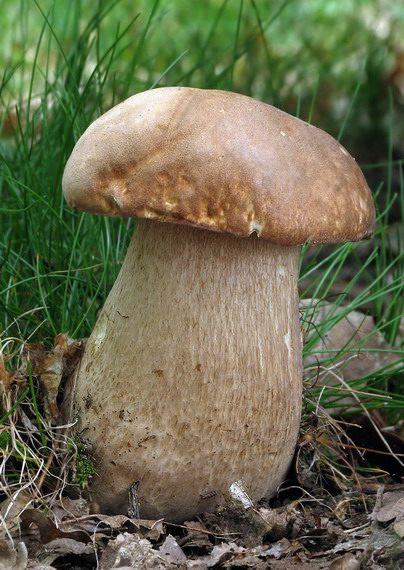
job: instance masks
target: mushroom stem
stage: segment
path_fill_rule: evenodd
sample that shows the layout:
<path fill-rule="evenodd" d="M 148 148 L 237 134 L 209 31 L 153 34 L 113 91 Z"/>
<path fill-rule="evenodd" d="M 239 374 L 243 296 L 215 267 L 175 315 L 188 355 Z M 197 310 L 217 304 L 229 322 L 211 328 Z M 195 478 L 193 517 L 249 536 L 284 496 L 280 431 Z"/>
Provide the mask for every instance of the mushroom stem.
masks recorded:
<path fill-rule="evenodd" d="M 240 238 L 179 225 L 139 220 L 120 273 L 88 341 L 73 387 L 74 408 L 81 436 L 90 443 L 98 468 L 93 487 L 100 505 L 108 512 L 123 512 L 127 509 L 129 488 L 137 481 L 141 517 L 181 521 L 202 511 L 211 510 L 223 501 L 223 494 L 234 481 L 243 479 L 253 499 L 259 499 L 274 492 L 285 476 L 293 456 L 300 419 L 302 380 L 302 357 L 297 288 L 299 248 L 274 245 L 256 237 Z"/>

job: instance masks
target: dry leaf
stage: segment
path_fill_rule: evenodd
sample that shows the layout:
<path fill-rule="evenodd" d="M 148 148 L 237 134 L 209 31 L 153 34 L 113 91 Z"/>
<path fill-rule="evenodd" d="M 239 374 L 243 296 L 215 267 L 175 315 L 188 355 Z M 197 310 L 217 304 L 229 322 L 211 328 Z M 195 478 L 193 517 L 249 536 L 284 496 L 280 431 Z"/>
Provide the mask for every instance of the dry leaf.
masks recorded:
<path fill-rule="evenodd" d="M 289 506 L 277 509 L 261 508 L 260 507 L 259 512 L 261 516 L 266 522 L 268 526 L 268 531 L 267 529 L 268 536 L 271 541 L 277 541 L 288 536 L 290 528 L 294 522 L 301 518 L 297 510 L 294 509 Z"/>
<path fill-rule="evenodd" d="M 394 523 L 393 528 L 394 532 L 401 538 L 399 539 L 404 539 L 404 518 L 401 518 Z"/>
<path fill-rule="evenodd" d="M 132 519 L 124 515 L 116 515 L 112 516 L 97 514 L 94 514 L 62 521 L 59 526 L 65 531 L 72 531 L 79 529 L 91 535 L 94 533 L 111 535 L 111 531 L 130 532 L 139 534 L 143 537 L 155 541 L 157 541 L 164 532 L 163 524 L 161 520 L 156 521 L 152 521 L 140 519 Z"/>
<path fill-rule="evenodd" d="M 49 566 L 46 564 L 39 564 L 41 563 L 34 561 L 36 560 L 30 560 L 32 561 L 28 562 L 27 570 L 59 570 L 53 566 Z"/>
<path fill-rule="evenodd" d="M 281 540 L 277 542 L 271 545 L 271 546 L 268 550 L 268 554 L 276 559 L 280 559 L 284 554 L 285 550 L 285 546 L 283 540 Z"/>
<path fill-rule="evenodd" d="M 261 543 L 263 536 L 271 529 L 265 519 L 254 506 L 254 504 L 250 497 L 244 481 L 238 480 L 232 484 L 224 494 L 225 506 L 220 509 L 222 529 L 225 529 L 225 533 L 237 532 L 241 534 L 241 541 L 243 546 L 247 547 L 251 547 Z"/>
<path fill-rule="evenodd" d="M 28 556 L 27 549 L 24 543 L 20 542 L 15 549 L 8 541 L 4 539 L 0 539 L 0 570 L 25 570 L 27 566 Z"/>
<path fill-rule="evenodd" d="M 204 556 L 199 558 L 195 561 L 187 561 L 187 567 L 191 568 L 195 568 L 197 563 L 206 565 L 207 569 L 227 560 L 232 559 L 235 555 L 240 554 L 245 552 L 245 548 L 239 546 L 233 542 L 224 543 L 223 542 L 213 548 L 209 556 Z"/>
<path fill-rule="evenodd" d="M 220 566 L 226 568 L 234 568 L 238 567 L 247 568 L 272 568 L 273 561 L 269 567 L 267 560 L 270 558 L 280 559 L 289 555 L 291 556 L 303 548 L 301 544 L 296 541 L 289 541 L 285 539 L 268 548 L 260 545 L 253 548 L 244 548 L 239 546 L 232 542 L 226 543 L 222 543 L 214 547 L 210 555 L 199 558 L 195 560 L 187 560 L 185 566 L 188 568 L 200 568 L 202 563 L 207 568 Z"/>
<path fill-rule="evenodd" d="M 86 545 L 80 542 L 70 538 L 59 538 L 49 542 L 40 550 L 36 554 L 36 556 L 41 563 L 48 564 L 52 564 L 57 559 L 62 556 L 70 555 L 81 556 L 95 556 L 94 546 L 90 545 Z"/>
<path fill-rule="evenodd" d="M 376 515 L 377 522 L 388 522 L 397 519 L 397 520 L 404 519 L 404 491 L 395 491 L 393 492 L 387 492 L 383 494 L 382 503 L 382 507 L 378 511 Z"/>
<path fill-rule="evenodd" d="M 229 488 L 225 495 L 225 500 L 228 505 L 238 510 L 246 510 L 254 507 L 254 505 L 250 497 L 249 497 L 245 482 L 242 479 L 233 483 Z"/>
<path fill-rule="evenodd" d="M 159 539 L 164 532 L 163 524 L 161 520 L 157 521 L 151 521 L 139 519 L 131 519 L 124 515 L 117 515 L 113 516 L 105 515 L 88 515 L 76 517 L 65 517 L 62 513 L 68 513 L 59 506 L 55 510 L 55 514 L 62 515 L 57 527 L 53 520 L 38 509 L 28 509 L 23 512 L 20 517 L 26 528 L 33 523 L 38 527 L 43 543 L 60 538 L 70 538 L 80 542 L 87 543 L 91 541 L 93 536 L 101 537 L 105 536 L 109 538 L 114 533 L 122 532 L 129 533 L 136 533 L 155 541 Z M 69 500 L 65 500 L 65 504 L 69 505 Z M 73 505 L 77 502 L 71 501 Z"/>
<path fill-rule="evenodd" d="M 3 523 L 0 529 L 0 538 L 6 538 L 7 534 L 6 529 L 11 537 L 16 538 L 18 535 L 20 524 L 20 516 L 22 512 L 32 500 L 32 496 L 23 491 L 21 491 L 14 494 L 12 498 L 5 499 L 0 505 L 0 512 Z"/>
<path fill-rule="evenodd" d="M 176 540 L 172 535 L 168 535 L 167 537 L 159 549 L 159 555 L 163 558 L 168 562 L 173 564 L 180 565 L 186 561 L 186 557 L 180 546 L 178 544 Z"/>
<path fill-rule="evenodd" d="M 56 402 L 60 384 L 64 373 L 70 373 L 77 363 L 81 353 L 83 341 L 72 339 L 65 334 L 60 334 L 55 337 L 54 346 L 51 351 L 46 351 L 43 343 L 28 343 L 24 345 L 24 349 L 22 355 L 23 364 L 22 369 L 23 374 L 28 375 L 28 359 L 30 363 L 32 374 L 38 376 L 44 395 L 44 405 L 46 417 L 50 422 L 55 423 L 59 415 L 59 410 Z"/>
<path fill-rule="evenodd" d="M 213 546 L 212 542 L 211 542 L 204 526 L 200 522 L 194 521 L 187 521 L 183 523 L 185 525 L 187 534 L 179 542 L 180 546 L 185 547 L 189 547 L 201 549 L 211 549 Z"/>
<path fill-rule="evenodd" d="M 152 545 L 149 541 L 135 534 L 124 533 L 117 536 L 116 540 L 110 540 L 100 559 L 99 570 L 108 570 L 125 567 L 136 568 L 136 570 L 167 569 L 177 568 L 177 566 L 171 564 L 159 555 L 157 551 L 153 550 Z"/>
<path fill-rule="evenodd" d="M 51 509 L 53 514 L 59 522 L 84 516 L 89 515 L 89 503 L 83 498 L 76 499 L 72 499 L 66 496 L 61 498 Z"/>
<path fill-rule="evenodd" d="M 381 529 L 379 530 L 375 530 L 371 533 L 367 532 L 362 536 L 344 541 L 335 545 L 333 549 L 328 550 L 323 554 L 327 555 L 334 554 L 341 552 L 355 551 L 359 550 L 363 551 L 370 547 L 374 552 L 383 551 L 387 551 L 396 547 L 399 539 L 391 532 L 386 529 Z"/>
<path fill-rule="evenodd" d="M 51 519 L 38 509 L 28 509 L 21 513 L 20 517 L 26 528 L 32 524 L 35 524 L 39 530 L 43 544 L 46 544 L 56 539 L 63 538 L 70 538 L 76 541 L 87 543 L 92 539 L 89 534 L 80 530 L 76 530 L 68 532 L 57 527 Z"/>
<path fill-rule="evenodd" d="M 191 568 L 194 570 L 207 570 L 208 568 L 207 564 L 203 562 L 202 563 L 202 558 L 198 558 L 196 559 L 187 559 L 186 563 L 184 565 L 185 568 Z"/>

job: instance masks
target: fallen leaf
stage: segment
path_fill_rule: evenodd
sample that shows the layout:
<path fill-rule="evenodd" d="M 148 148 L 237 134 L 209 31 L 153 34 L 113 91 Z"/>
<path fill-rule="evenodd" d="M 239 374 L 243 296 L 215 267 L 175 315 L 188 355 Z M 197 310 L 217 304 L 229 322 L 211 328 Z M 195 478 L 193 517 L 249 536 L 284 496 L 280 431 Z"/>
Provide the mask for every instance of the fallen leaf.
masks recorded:
<path fill-rule="evenodd" d="M 86 545 L 80 542 L 70 538 L 58 538 L 46 543 L 44 547 L 39 550 L 36 554 L 37 559 L 42 563 L 47 564 L 52 564 L 57 559 L 63 556 L 69 555 L 82 556 L 95 556 L 94 546 L 90 545 Z"/>
<path fill-rule="evenodd" d="M 404 491 L 395 491 L 393 492 L 387 492 L 383 494 L 382 502 L 382 506 L 376 514 L 376 518 L 378 522 L 388 522 L 397 519 L 397 520 L 404 519 Z"/>
<path fill-rule="evenodd" d="M 28 556 L 27 549 L 24 543 L 21 542 L 17 544 L 15 549 L 8 541 L 4 539 L 0 539 L 0 570 L 25 570 L 27 566 Z"/>
<path fill-rule="evenodd" d="M 26 527 L 35 524 L 39 530 L 43 544 L 46 544 L 58 538 L 70 538 L 76 541 L 87 543 L 92 539 L 89 534 L 80 530 L 69 532 L 57 527 L 51 518 L 47 516 L 41 511 L 38 509 L 27 509 L 21 513 L 20 518 Z"/>
<path fill-rule="evenodd" d="M 185 536 L 179 540 L 180 546 L 186 548 L 196 548 L 205 550 L 208 549 L 212 549 L 213 545 L 208 536 L 206 529 L 200 522 L 194 521 L 187 521 L 183 523 L 186 528 L 186 536 Z"/>
<path fill-rule="evenodd" d="M 53 566 L 49 566 L 46 564 L 39 564 L 41 563 L 34 561 L 36 560 L 32 560 L 28 563 L 27 570 L 59 570 Z"/>
<path fill-rule="evenodd" d="M 223 542 L 213 548 L 210 555 L 201 557 L 194 561 L 187 560 L 187 567 L 191 568 L 195 568 L 198 563 L 203 564 L 208 568 L 212 567 L 225 561 L 231 560 L 235 555 L 239 554 L 244 553 L 246 549 L 237 545 L 233 542 L 224 543 Z"/>
<path fill-rule="evenodd" d="M 27 415 L 22 407 L 20 407 L 19 410 L 19 414 L 22 424 L 27 431 L 29 434 L 29 432 L 34 433 L 38 432 L 38 429 Z"/>
<path fill-rule="evenodd" d="M 57 404 L 57 399 L 60 383 L 65 373 L 71 373 L 77 363 L 81 353 L 83 341 L 72 339 L 65 334 L 60 334 L 55 337 L 54 346 L 50 351 L 46 351 L 43 342 L 25 344 L 22 356 L 22 373 L 28 376 L 28 360 L 30 363 L 32 375 L 38 376 L 44 395 L 44 405 L 46 417 L 50 422 L 55 423 L 59 415 L 59 410 Z"/>
<path fill-rule="evenodd" d="M 152 545 L 149 541 L 135 534 L 124 533 L 117 536 L 115 540 L 110 540 L 101 557 L 99 565 L 99 570 L 110 570 L 114 568 L 131 567 L 137 570 L 166 569 L 164 568 L 172 569 L 177 568 L 177 565 L 173 565 L 168 562 L 155 550 L 153 550 Z"/>
<path fill-rule="evenodd" d="M 32 500 L 32 496 L 23 491 L 21 491 L 14 494 L 12 498 L 5 499 L 0 506 L 1 519 L 4 521 L 0 529 L 0 538 L 5 538 L 8 536 L 15 538 L 18 536 L 20 523 L 20 516 L 22 512 Z M 8 532 L 7 536 L 6 528 Z"/>
<path fill-rule="evenodd" d="M 57 503 L 53 505 L 51 510 L 53 514 L 59 522 L 61 522 L 84 516 L 89 515 L 89 503 L 83 498 L 76 499 L 72 499 L 66 496 L 61 498 Z"/>
<path fill-rule="evenodd" d="M 370 548 L 375 552 L 382 551 L 386 551 L 393 548 L 398 545 L 399 540 L 397 536 L 385 529 L 375 530 L 372 532 L 368 532 L 365 536 L 348 540 L 338 544 L 332 549 L 328 550 L 324 553 L 325 555 L 336 554 L 339 552 L 345 552 L 361 550 L 361 551 Z"/>
<path fill-rule="evenodd" d="M 24 344 L 23 350 L 21 356 L 22 359 L 21 372 L 24 376 L 28 376 L 29 371 L 28 368 L 28 360 L 30 363 L 31 371 L 33 375 L 38 375 L 42 373 L 44 369 L 45 351 L 44 342 L 38 342 L 36 343 L 28 343 Z"/>
<path fill-rule="evenodd" d="M 259 513 L 266 522 L 268 526 L 267 533 L 268 537 L 272 542 L 281 540 L 286 537 L 293 522 L 300 517 L 294 509 L 287 506 L 287 507 L 276 509 L 260 508 Z"/>
<path fill-rule="evenodd" d="M 225 506 L 221 508 L 220 512 L 221 516 L 221 524 L 224 525 L 225 533 L 234 532 L 235 526 L 238 526 L 238 530 L 241 534 L 241 541 L 243 546 L 247 547 L 251 547 L 261 543 L 263 536 L 271 529 L 265 519 L 255 507 L 250 497 L 244 481 L 240 480 L 232 484 L 224 494 Z"/>
<path fill-rule="evenodd" d="M 124 515 L 105 515 L 93 514 L 75 518 L 62 520 L 59 527 L 68 533 L 76 530 L 80 530 L 90 535 L 95 533 L 111 535 L 111 531 L 120 532 L 128 532 L 140 534 L 142 537 L 157 541 L 164 532 L 163 523 L 161 520 L 153 521 L 155 520 L 132 519 Z"/>
<path fill-rule="evenodd" d="M 169 534 L 159 549 L 159 555 L 163 558 L 168 562 L 173 564 L 180 565 L 186 561 L 186 557 L 184 553 L 174 537 Z"/>
<path fill-rule="evenodd" d="M 276 559 L 283 558 L 294 555 L 300 550 L 304 550 L 304 546 L 297 540 L 293 540 L 291 541 L 285 538 L 284 538 L 274 544 L 267 550 L 267 555 L 275 557 Z"/>
<path fill-rule="evenodd" d="M 284 554 L 285 550 L 284 545 L 282 540 L 271 545 L 271 547 L 267 550 L 268 554 L 276 559 L 277 559 L 281 558 Z"/>
<path fill-rule="evenodd" d="M 231 484 L 225 496 L 225 499 L 228 504 L 234 508 L 239 509 L 245 510 L 253 507 L 254 506 L 253 502 L 249 496 L 248 493 L 245 482 L 242 479 Z"/>
<path fill-rule="evenodd" d="M 394 523 L 393 528 L 394 532 L 402 539 L 404 539 L 404 518 L 401 518 Z"/>

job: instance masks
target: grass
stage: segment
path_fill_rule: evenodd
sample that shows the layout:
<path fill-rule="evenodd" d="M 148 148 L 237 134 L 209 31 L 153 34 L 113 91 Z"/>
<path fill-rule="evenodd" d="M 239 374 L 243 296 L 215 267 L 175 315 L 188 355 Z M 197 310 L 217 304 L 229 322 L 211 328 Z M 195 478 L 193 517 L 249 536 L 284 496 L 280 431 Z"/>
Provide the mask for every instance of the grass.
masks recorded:
<path fill-rule="evenodd" d="M 72 212 L 62 200 L 61 181 L 64 165 L 77 139 L 94 118 L 117 102 L 138 91 L 165 85 L 184 85 L 235 90 L 269 102 L 327 129 L 358 157 L 374 191 L 379 211 L 374 239 L 368 244 L 345 244 L 312 250 L 304 246 L 301 259 L 301 296 L 329 301 L 333 308 L 319 325 L 314 326 L 308 309 L 301 317 L 306 333 L 305 356 L 316 356 L 322 371 L 332 368 L 341 357 L 358 355 L 359 345 L 347 346 L 326 359 L 316 345 L 331 327 L 355 310 L 374 316 L 375 331 L 381 332 L 391 348 L 384 349 L 397 356 L 397 362 L 377 370 L 368 377 L 355 379 L 347 386 L 318 386 L 317 370 L 307 376 L 304 427 L 319 411 L 319 397 L 322 409 L 332 411 L 349 389 L 359 399 L 362 409 L 382 408 L 386 422 L 395 424 L 402 415 L 404 401 L 400 391 L 400 318 L 403 311 L 402 260 L 398 222 L 403 209 L 403 162 L 396 156 L 399 108 L 393 86 L 386 88 L 385 79 L 393 66 L 398 37 L 397 24 L 403 16 L 398 3 L 385 9 L 384 34 L 375 29 L 375 17 L 383 1 L 337 2 L 282 0 L 270 3 L 259 0 L 232 2 L 215 0 L 193 4 L 171 1 L 98 1 L 96 6 L 88 0 L 59 3 L 41 0 L 14 2 L 2 0 L 6 22 L 0 50 L 0 102 L 3 112 L 0 116 L 0 196 L 0 348 L 4 358 L 1 379 L 6 383 L 7 372 L 16 366 L 23 343 L 43 341 L 49 348 L 56 334 L 67 333 L 76 339 L 88 336 L 122 263 L 134 223 Z M 16 462 L 23 462 L 27 483 L 36 477 L 29 466 L 33 461 L 43 474 L 54 440 L 54 428 L 41 416 L 42 394 L 30 372 L 4 392 L 0 435 L 5 462 L 0 476 L 3 484 L 17 475 Z M 16 434 L 24 410 L 37 430 L 37 435 Z"/>

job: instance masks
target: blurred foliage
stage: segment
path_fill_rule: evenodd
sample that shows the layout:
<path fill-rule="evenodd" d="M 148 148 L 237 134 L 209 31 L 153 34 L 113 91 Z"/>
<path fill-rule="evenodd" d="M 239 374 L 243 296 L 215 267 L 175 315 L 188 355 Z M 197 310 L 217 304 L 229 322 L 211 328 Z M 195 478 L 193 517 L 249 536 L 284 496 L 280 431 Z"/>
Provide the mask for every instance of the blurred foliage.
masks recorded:
<path fill-rule="evenodd" d="M 391 87 L 398 104 L 402 104 L 404 95 L 404 69 L 400 69 L 404 48 L 404 4 L 387 0 L 277 0 L 270 2 L 266 0 L 205 0 L 201 2 L 185 2 L 178 0 L 121 0 L 117 2 L 98 0 L 98 12 L 109 10 L 107 15 L 99 24 L 101 33 L 87 39 L 92 45 L 93 56 L 86 63 L 86 74 L 91 74 L 101 54 L 105 53 L 125 27 L 133 23 L 121 42 L 116 47 L 120 55 L 113 60 L 107 80 L 106 91 L 120 99 L 151 86 L 165 73 L 159 85 L 180 84 L 206 88 L 232 89 L 276 105 L 305 119 L 310 118 L 335 136 L 359 85 L 349 129 L 354 137 L 359 133 L 366 139 L 369 132 L 384 128 L 388 111 L 387 89 Z M 61 53 L 55 46 L 56 38 L 67 54 L 77 48 L 78 32 L 83 33 L 97 6 L 93 0 L 19 0 L 0 0 L 2 35 L 0 39 L 0 69 L 12 69 L 16 64 L 22 68 L 15 74 L 2 95 L 6 103 L 26 92 L 34 62 L 42 69 L 56 70 Z M 44 13 L 48 16 L 54 36 L 43 41 L 37 53 L 38 39 L 43 31 Z M 35 77 L 34 93 L 42 91 L 40 74 Z M 127 81 L 127 70 L 132 69 L 131 78 Z"/>

